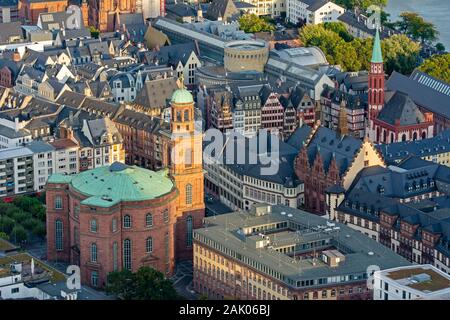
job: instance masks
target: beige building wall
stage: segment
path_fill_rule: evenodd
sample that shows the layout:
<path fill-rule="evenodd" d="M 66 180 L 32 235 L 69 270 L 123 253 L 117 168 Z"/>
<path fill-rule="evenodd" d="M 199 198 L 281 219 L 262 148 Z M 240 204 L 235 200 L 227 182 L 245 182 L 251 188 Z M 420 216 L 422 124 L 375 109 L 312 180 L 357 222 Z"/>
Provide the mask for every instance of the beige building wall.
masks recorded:
<path fill-rule="evenodd" d="M 366 167 L 380 165 L 378 166 L 387 167 L 381 155 L 369 141 L 365 139 L 358 153 L 349 167 L 343 178 L 343 182 L 342 182 L 344 190 L 348 190 L 350 186 L 353 182 L 356 176 L 360 170 Z"/>

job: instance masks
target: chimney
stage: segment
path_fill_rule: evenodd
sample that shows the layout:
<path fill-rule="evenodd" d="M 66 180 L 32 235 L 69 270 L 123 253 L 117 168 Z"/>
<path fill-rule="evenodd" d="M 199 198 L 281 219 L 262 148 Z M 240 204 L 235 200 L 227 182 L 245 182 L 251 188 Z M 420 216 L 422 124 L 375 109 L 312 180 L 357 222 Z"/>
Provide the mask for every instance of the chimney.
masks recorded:
<path fill-rule="evenodd" d="M 14 120 L 15 124 L 14 122 L 14 128 L 15 132 L 18 132 L 19 130 L 19 118 L 16 117 Z"/>

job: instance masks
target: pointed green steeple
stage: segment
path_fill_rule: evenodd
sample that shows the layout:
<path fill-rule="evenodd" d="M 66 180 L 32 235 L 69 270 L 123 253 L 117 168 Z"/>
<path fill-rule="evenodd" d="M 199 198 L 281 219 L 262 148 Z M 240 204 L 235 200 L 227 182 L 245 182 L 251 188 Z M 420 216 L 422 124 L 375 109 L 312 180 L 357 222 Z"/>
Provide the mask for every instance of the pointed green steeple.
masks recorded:
<path fill-rule="evenodd" d="M 383 59 L 382 54 L 380 37 L 378 28 L 377 28 L 374 41 L 373 48 L 371 63 L 383 63 Z"/>

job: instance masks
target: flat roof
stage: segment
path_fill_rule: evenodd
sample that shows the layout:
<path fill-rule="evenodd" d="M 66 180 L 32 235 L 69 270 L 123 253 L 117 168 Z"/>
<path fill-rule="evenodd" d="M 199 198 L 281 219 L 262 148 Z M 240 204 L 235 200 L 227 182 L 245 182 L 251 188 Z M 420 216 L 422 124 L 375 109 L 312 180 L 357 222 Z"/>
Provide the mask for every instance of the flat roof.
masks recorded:
<path fill-rule="evenodd" d="M 263 269 L 269 269 L 282 274 L 282 279 L 289 285 L 288 281 L 294 281 L 332 277 L 339 275 L 346 275 L 365 274 L 369 265 L 378 265 L 383 269 L 411 265 L 407 260 L 381 244 L 359 232 L 339 223 L 335 223 L 332 227 L 328 226 L 325 218 L 301 210 L 279 205 L 271 205 L 271 213 L 257 216 L 248 211 L 241 211 L 205 218 L 205 227 L 194 230 L 194 237 L 197 242 L 216 248 L 220 245 L 222 254 L 239 260 L 244 264 L 258 264 Z M 290 241 L 296 245 L 329 239 L 322 247 L 315 249 L 337 249 L 345 254 L 345 260 L 336 267 L 330 267 L 319 258 L 314 261 L 310 259 L 295 259 L 284 253 L 279 252 L 269 245 L 258 250 L 254 245 L 254 234 L 244 234 L 246 230 L 266 226 L 272 224 L 283 225 L 296 225 L 300 231 L 297 236 L 296 231 L 291 234 L 279 233 L 288 229 L 279 227 L 275 230 L 260 231 L 270 237 L 280 236 L 280 240 L 286 243 Z"/>
<path fill-rule="evenodd" d="M 387 277 L 393 280 L 395 280 L 400 284 L 411 288 L 426 293 L 434 292 L 446 289 L 450 289 L 450 276 L 444 276 L 444 274 L 440 272 L 436 269 L 429 265 L 418 266 L 401 268 L 391 271 L 387 270 L 382 273 Z M 421 278 L 425 279 L 424 281 L 420 281 Z M 429 276 L 429 280 L 426 280 L 427 276 Z"/>
<path fill-rule="evenodd" d="M 15 148 L 9 148 L 1 150 L 0 151 L 0 160 L 4 160 L 14 158 L 15 158 L 34 155 L 32 151 L 25 147 L 17 147 Z"/>

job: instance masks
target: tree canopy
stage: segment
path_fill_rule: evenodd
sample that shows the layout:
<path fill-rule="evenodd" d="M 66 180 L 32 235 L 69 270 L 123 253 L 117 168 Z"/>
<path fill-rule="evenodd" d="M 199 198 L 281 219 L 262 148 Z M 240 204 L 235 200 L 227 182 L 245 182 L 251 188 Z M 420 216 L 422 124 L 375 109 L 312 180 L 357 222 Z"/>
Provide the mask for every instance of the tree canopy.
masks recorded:
<path fill-rule="evenodd" d="M 364 10 L 365 10 L 372 5 L 375 5 L 380 7 L 384 7 L 388 4 L 388 0 L 334 0 L 333 2 L 346 8 L 347 9 L 353 9 L 356 7 L 360 8 Z"/>
<path fill-rule="evenodd" d="M 422 65 L 419 68 L 419 70 L 428 74 L 436 78 L 446 82 L 450 84 L 450 53 L 446 54 L 440 55 L 435 55 L 428 59 L 424 61 Z"/>
<path fill-rule="evenodd" d="M 401 32 L 409 36 L 413 39 L 417 41 L 421 41 L 423 43 L 430 43 L 436 41 L 438 38 L 439 33 L 433 23 L 424 20 L 418 13 L 412 12 L 404 12 L 400 14 L 400 21 L 394 23 L 394 26 Z"/>
<path fill-rule="evenodd" d="M 18 244 L 29 239 L 31 235 L 39 238 L 44 239 L 46 234 L 46 214 L 44 206 L 37 198 L 26 196 L 19 196 L 14 199 L 12 203 L 5 203 L 0 200 L 0 232 L 2 232 L 8 236 L 10 240 Z"/>
<path fill-rule="evenodd" d="M 300 32 L 300 38 L 304 45 L 309 46 L 317 46 L 324 52 L 330 64 L 340 65 L 344 71 L 356 71 L 369 69 L 373 43 L 373 39 L 362 39 L 356 38 L 351 40 L 347 38 L 344 40 L 343 31 L 338 23 L 323 25 L 308 25 L 302 28 Z M 404 35 L 395 35 L 382 41 L 382 50 L 385 63 L 386 72 L 390 74 L 393 70 L 406 74 L 411 73 L 416 66 L 420 49 L 420 45 L 412 41 Z"/>
<path fill-rule="evenodd" d="M 247 33 L 254 33 L 263 31 L 271 31 L 275 30 L 275 26 L 271 23 L 265 18 L 260 17 L 255 14 L 243 14 L 239 19 L 239 21 L 240 29 Z"/>
<path fill-rule="evenodd" d="M 174 288 L 171 280 L 167 279 L 161 272 L 149 267 L 142 267 L 135 273 L 127 270 L 112 272 L 108 275 L 108 280 L 106 290 L 107 292 L 115 294 L 125 300 L 172 300 L 181 299 Z"/>

